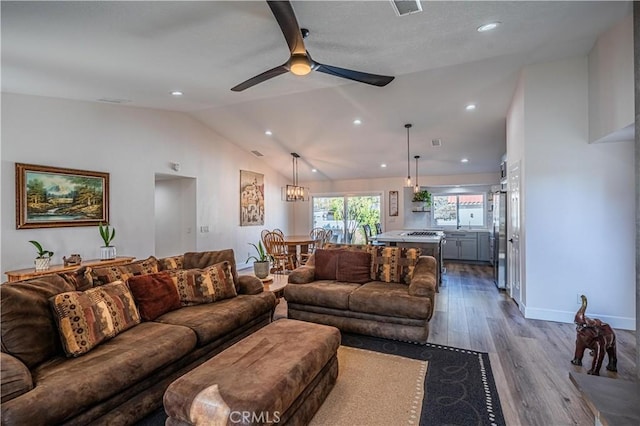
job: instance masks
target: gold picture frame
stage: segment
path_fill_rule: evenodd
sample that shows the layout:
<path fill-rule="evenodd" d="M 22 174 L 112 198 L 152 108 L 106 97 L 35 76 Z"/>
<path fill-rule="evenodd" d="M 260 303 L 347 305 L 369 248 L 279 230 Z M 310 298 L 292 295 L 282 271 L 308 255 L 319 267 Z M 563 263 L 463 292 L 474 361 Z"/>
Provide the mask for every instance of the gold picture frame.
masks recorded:
<path fill-rule="evenodd" d="M 109 223 L 109 173 L 19 163 L 15 163 L 16 200 L 16 229 L 86 226 L 98 225 L 100 222 Z"/>

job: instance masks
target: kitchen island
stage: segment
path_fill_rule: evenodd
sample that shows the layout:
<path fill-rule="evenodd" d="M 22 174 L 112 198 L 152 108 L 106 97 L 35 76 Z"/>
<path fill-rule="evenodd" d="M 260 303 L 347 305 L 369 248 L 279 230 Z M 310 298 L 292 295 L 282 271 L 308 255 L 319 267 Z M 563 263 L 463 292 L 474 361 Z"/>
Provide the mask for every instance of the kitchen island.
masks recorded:
<path fill-rule="evenodd" d="M 382 233 L 372 237 L 372 240 L 385 243 L 387 245 L 401 247 L 420 248 L 422 255 L 427 255 L 435 257 L 438 264 L 437 277 L 437 282 L 438 290 L 442 280 L 442 276 L 444 272 L 444 267 L 442 255 L 442 245 L 444 241 L 444 232 L 440 231 L 414 230 L 397 230 Z"/>

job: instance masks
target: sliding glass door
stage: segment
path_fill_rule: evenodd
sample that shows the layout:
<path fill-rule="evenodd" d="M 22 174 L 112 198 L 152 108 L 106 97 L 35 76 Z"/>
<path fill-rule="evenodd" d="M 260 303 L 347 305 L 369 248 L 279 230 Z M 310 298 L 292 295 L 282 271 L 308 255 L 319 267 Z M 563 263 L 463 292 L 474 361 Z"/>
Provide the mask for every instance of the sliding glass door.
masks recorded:
<path fill-rule="evenodd" d="M 313 196 L 313 215 L 312 226 L 333 230 L 333 236 L 331 241 L 335 243 L 343 243 L 364 244 L 366 240 L 364 236 L 363 225 L 367 224 L 375 231 L 375 223 L 380 223 L 381 213 L 381 195 L 357 195 Z"/>

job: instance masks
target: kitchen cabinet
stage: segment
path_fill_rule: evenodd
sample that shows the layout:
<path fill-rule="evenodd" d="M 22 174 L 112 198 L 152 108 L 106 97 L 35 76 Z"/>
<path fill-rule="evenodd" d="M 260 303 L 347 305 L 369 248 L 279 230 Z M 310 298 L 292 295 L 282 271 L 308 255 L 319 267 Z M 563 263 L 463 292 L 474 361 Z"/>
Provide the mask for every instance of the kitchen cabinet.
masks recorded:
<path fill-rule="evenodd" d="M 478 260 L 478 239 L 477 232 L 466 232 L 456 231 L 454 232 L 445 232 L 446 243 L 443 248 L 443 257 L 446 259 L 467 260 L 471 260 L 475 261 Z"/>

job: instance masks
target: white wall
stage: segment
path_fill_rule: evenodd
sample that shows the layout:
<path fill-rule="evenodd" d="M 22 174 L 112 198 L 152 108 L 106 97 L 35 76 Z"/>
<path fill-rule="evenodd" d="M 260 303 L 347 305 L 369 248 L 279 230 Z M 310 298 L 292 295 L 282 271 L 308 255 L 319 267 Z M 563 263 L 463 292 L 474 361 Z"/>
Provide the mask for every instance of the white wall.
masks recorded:
<path fill-rule="evenodd" d="M 526 250 L 523 286 L 526 296 L 525 316 L 531 318 L 571 322 L 578 307 L 577 294 L 586 294 L 589 301 L 588 315 L 600 318 L 618 328 L 635 329 L 635 295 L 634 190 L 634 152 L 632 143 L 589 144 L 588 79 L 588 62 L 586 56 L 549 63 L 533 65 L 525 68 L 509 114 L 507 151 L 508 161 L 513 164 L 519 158 L 511 158 L 521 154 L 522 165 L 523 207 L 521 245 Z"/>
<path fill-rule="evenodd" d="M 348 194 L 383 193 L 382 212 L 383 210 L 383 231 L 399 230 L 405 228 L 404 193 L 404 183 L 407 177 L 394 177 L 391 178 L 363 179 L 307 182 L 302 185 L 309 186 L 311 195 Z M 419 181 L 423 187 L 450 185 L 493 185 L 499 183 L 499 164 L 496 164 L 496 173 L 441 176 L 420 176 Z M 294 233 L 299 234 L 307 234 L 311 228 L 312 203 L 299 203 L 294 203 L 295 221 Z M 399 207 L 399 216 L 389 216 L 388 202 L 389 191 L 398 191 L 399 195 L 398 203 Z"/>
<path fill-rule="evenodd" d="M 631 140 L 632 131 L 622 133 L 622 137 L 615 134 L 622 129 L 634 127 L 634 88 L 633 37 L 633 17 L 630 15 L 599 37 L 589 56 L 589 142 Z"/>
<path fill-rule="evenodd" d="M 2 98 L 1 228 L 2 232 L 2 271 L 33 266 L 34 251 L 27 240 L 36 239 L 55 252 L 54 262 L 59 263 L 63 255 L 79 253 L 86 259 L 99 257 L 100 238 L 96 227 L 78 227 L 15 230 L 15 202 L 14 163 L 18 162 L 106 172 L 110 172 L 110 222 L 117 228 L 117 237 L 114 242 L 120 254 L 145 258 L 154 253 L 154 196 L 155 174 L 172 174 L 169 162 L 180 162 L 182 167 L 180 174 L 197 179 L 197 227 L 208 226 L 210 233 L 197 233 L 197 250 L 234 248 L 238 262 L 244 262 L 249 248 L 248 243 L 258 241 L 261 227 L 239 227 L 239 169 L 249 170 L 265 174 L 266 227 L 288 229 L 290 207 L 280 200 L 280 188 L 288 179 L 268 167 L 266 163 L 232 145 L 197 121 L 182 113 L 3 93 Z"/>

